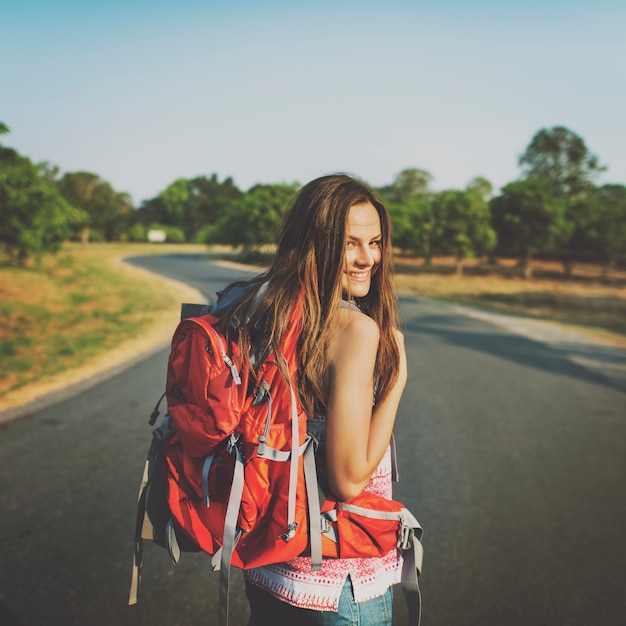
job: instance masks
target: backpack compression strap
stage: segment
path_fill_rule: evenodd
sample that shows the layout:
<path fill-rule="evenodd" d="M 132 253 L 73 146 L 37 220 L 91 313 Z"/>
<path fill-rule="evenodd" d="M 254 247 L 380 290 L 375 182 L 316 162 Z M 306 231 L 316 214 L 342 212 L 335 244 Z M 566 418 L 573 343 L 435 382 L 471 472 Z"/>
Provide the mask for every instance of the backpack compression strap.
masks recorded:
<path fill-rule="evenodd" d="M 212 564 L 215 570 L 215 558 L 219 555 L 220 582 L 218 623 L 221 626 L 227 626 L 228 622 L 230 575 L 232 554 L 241 532 L 237 527 L 237 523 L 244 485 L 244 460 L 238 445 L 238 438 L 233 434 L 229 443 L 228 451 L 235 455 L 236 460 L 226 514 L 222 547 L 212 559 Z"/>

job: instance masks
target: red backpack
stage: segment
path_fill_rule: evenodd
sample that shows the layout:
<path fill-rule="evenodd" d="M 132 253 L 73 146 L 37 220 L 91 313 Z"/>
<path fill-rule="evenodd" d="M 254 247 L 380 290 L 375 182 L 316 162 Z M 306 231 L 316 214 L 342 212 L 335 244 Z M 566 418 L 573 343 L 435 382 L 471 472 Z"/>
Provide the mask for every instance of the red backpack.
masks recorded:
<path fill-rule="evenodd" d="M 307 420 L 292 382 L 298 377 L 297 343 L 302 321 L 300 301 L 296 302 L 283 334 L 282 343 L 259 367 L 256 384 L 251 384 L 237 344 L 217 330 L 218 318 L 209 313 L 181 321 L 174 334 L 169 358 L 165 395 L 169 407 L 161 425 L 154 432 L 139 493 L 133 572 L 129 605 L 137 602 L 144 538 L 167 548 L 176 563 L 182 551 L 201 550 L 211 555 L 213 568 L 221 571 L 219 623 L 223 626 L 228 623 L 228 588 L 230 567 L 249 568 L 287 561 L 304 554 L 311 556 L 313 570 L 319 568 L 324 557 L 382 556 L 397 547 L 404 556 L 402 582 L 409 604 L 410 622 L 419 623 L 420 603 L 417 580 L 422 562 L 421 526 L 401 503 L 365 492 L 348 503 L 328 499 L 320 506 L 315 460 L 316 438 L 307 431 Z M 289 380 L 282 377 L 277 364 L 279 358 L 288 368 Z M 150 419 L 153 425 L 158 415 L 158 404 Z"/>

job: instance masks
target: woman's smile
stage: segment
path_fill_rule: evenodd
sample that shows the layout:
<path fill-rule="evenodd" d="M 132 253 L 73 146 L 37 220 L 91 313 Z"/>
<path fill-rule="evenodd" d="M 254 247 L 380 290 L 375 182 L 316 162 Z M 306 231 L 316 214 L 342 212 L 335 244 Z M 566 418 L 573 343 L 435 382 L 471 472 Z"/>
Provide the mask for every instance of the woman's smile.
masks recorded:
<path fill-rule="evenodd" d="M 365 297 L 369 292 L 371 285 L 371 279 L 380 264 L 381 256 L 381 227 L 380 220 L 377 210 L 370 202 L 354 205 L 349 209 L 346 225 L 346 243 L 344 263 L 344 270 L 342 278 L 342 290 L 345 297 Z"/>

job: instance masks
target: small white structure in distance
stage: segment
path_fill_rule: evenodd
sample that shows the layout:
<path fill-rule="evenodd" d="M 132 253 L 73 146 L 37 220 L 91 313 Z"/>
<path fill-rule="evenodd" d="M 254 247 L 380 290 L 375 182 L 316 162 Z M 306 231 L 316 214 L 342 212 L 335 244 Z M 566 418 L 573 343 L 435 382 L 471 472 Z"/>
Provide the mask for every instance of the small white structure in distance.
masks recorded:
<path fill-rule="evenodd" d="M 150 229 L 147 233 L 147 238 L 149 242 L 156 243 L 161 243 L 166 241 L 166 232 L 163 230 Z"/>

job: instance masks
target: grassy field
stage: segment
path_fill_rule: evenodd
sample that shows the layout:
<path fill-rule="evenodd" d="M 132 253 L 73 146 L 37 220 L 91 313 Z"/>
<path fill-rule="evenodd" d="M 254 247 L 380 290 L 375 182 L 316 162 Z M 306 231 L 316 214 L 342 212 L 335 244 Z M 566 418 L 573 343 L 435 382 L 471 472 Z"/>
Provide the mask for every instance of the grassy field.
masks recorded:
<path fill-rule="evenodd" d="M 453 258 L 434 258 L 432 267 L 425 267 L 421 260 L 399 257 L 396 261 L 396 276 L 399 292 L 435 298 L 478 307 L 482 309 L 549 320 L 582 328 L 616 344 L 626 346 L 626 272 L 618 272 L 608 280 L 603 276 L 601 267 L 594 265 L 576 265 L 571 278 L 564 275 L 560 264 L 553 262 L 537 262 L 533 279 L 527 280 L 521 277 L 514 261 L 510 260 L 500 261 L 497 266 L 483 265 L 470 260 L 463 277 L 456 277 Z"/>
<path fill-rule="evenodd" d="M 157 277 L 126 266 L 119 260 L 125 256 L 172 252 L 208 252 L 205 246 L 153 246 L 137 244 L 92 244 L 85 248 L 69 244 L 56 256 L 45 257 L 39 267 L 19 268 L 0 263 L 0 409 L 28 398 L 27 390 L 41 382 L 81 368 L 84 374 L 95 360 L 124 346 L 131 346 L 130 353 L 136 353 L 156 338 L 169 336 L 178 317 L 180 302 L 188 296 L 184 289 Z M 424 267 L 421 260 L 397 257 L 397 286 L 401 293 L 437 298 L 499 311 L 532 316 L 583 327 L 616 344 L 626 345 L 626 273 L 617 274 L 610 282 L 604 279 L 598 266 L 579 266 L 572 278 L 564 279 L 560 266 L 546 263 L 538 264 L 535 279 L 520 279 L 512 261 L 493 267 L 470 262 L 462 279 L 456 276 L 452 259 L 434 259 L 432 267 Z M 128 351 L 119 353 L 119 359 L 127 358 Z"/>
<path fill-rule="evenodd" d="M 0 409 L 13 404 L 23 390 L 35 383 L 57 376 L 69 370 L 84 368 L 102 355 L 132 344 L 143 345 L 148 334 L 170 331 L 178 318 L 180 302 L 186 290 L 175 287 L 168 281 L 127 266 L 120 261 L 123 256 L 166 252 L 172 250 L 180 251 L 180 247 L 160 247 L 141 245 L 92 244 L 84 249 L 79 246 L 68 245 L 56 256 L 46 256 L 39 267 L 32 266 L 21 268 L 0 264 Z M 189 251 L 206 251 L 202 246 L 186 246 Z"/>

